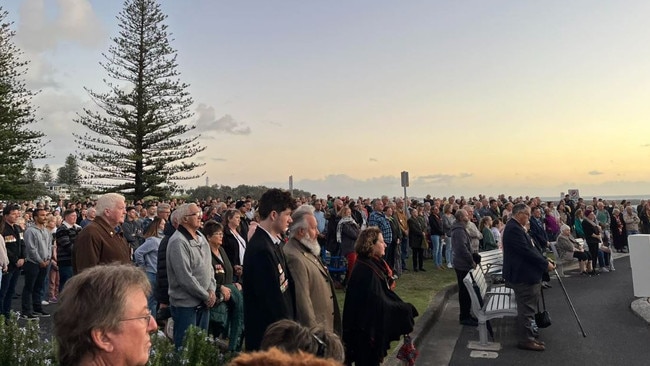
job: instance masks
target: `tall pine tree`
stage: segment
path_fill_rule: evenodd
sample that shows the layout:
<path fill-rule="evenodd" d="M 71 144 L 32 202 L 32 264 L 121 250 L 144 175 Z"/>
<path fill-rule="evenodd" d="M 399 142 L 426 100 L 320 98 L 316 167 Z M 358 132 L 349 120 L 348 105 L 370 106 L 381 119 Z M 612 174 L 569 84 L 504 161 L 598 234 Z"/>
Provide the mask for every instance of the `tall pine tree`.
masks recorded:
<path fill-rule="evenodd" d="M 177 69 L 176 52 L 170 45 L 167 27 L 163 22 L 167 17 L 156 0 L 126 0 L 123 9 L 118 16 L 120 30 L 101 65 L 114 82 L 105 81 L 110 92 L 99 93 L 86 89 L 103 112 L 85 109 L 76 121 L 92 131 L 84 135 L 74 134 L 77 143 L 81 150 L 80 159 L 87 163 L 82 169 L 87 170 L 93 183 L 108 182 L 109 190 L 121 192 L 132 198 L 142 198 L 149 195 L 166 196 L 176 180 L 197 178 L 201 175 L 191 172 L 202 165 L 190 159 L 206 148 L 197 142 L 199 135 L 187 136 L 194 126 L 189 126 L 184 122 L 194 115 L 188 110 L 193 102 L 187 91 L 188 85 L 180 81 Z"/>
<path fill-rule="evenodd" d="M 33 124 L 37 121 L 31 103 L 34 93 L 27 89 L 24 79 L 27 69 L 28 61 L 21 61 L 22 53 L 12 41 L 15 33 L 11 28 L 11 23 L 6 21 L 8 13 L 0 7 L 0 199 L 11 200 L 36 198 L 35 192 L 29 188 L 33 182 L 28 182 L 24 173 L 29 161 L 44 157 L 42 137 L 45 135 L 41 132 L 29 128 Z"/>
<path fill-rule="evenodd" d="M 57 174 L 57 182 L 60 184 L 65 184 L 72 187 L 79 187 L 81 183 L 81 178 L 79 174 L 79 169 L 77 160 L 74 155 L 70 154 L 66 159 L 64 165 L 58 169 Z"/>

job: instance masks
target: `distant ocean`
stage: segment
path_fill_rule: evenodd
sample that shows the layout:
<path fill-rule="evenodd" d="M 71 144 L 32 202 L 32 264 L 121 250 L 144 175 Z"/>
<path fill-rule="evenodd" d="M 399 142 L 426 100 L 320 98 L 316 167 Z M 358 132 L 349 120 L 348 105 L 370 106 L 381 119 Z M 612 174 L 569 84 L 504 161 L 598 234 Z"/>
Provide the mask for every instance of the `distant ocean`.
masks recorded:
<path fill-rule="evenodd" d="M 646 200 L 650 199 L 650 194 L 645 195 L 621 195 L 601 196 L 595 195 L 597 196 L 588 196 L 580 195 L 586 201 L 591 202 L 594 197 L 608 201 L 613 201 L 619 203 L 623 200 L 629 201 L 633 204 L 638 204 L 642 200 Z M 560 200 L 560 196 L 555 197 L 539 197 L 544 201 L 553 201 L 555 202 Z"/>

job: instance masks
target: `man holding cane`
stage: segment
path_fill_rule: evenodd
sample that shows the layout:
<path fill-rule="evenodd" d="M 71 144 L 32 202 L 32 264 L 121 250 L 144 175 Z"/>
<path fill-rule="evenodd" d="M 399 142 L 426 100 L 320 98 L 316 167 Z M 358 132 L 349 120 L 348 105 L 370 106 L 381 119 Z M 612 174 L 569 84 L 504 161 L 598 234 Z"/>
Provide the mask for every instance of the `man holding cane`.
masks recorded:
<path fill-rule="evenodd" d="M 538 340 L 538 329 L 534 319 L 541 290 L 542 274 L 555 269 L 555 264 L 543 256 L 535 246 L 531 238 L 526 231 L 526 225 L 529 221 L 531 214 L 530 208 L 521 202 L 513 207 L 512 218 L 507 222 L 503 236 L 503 276 L 506 281 L 506 285 L 514 290 L 517 301 L 518 319 L 518 348 L 528 350 L 545 351 L 545 343 Z"/>

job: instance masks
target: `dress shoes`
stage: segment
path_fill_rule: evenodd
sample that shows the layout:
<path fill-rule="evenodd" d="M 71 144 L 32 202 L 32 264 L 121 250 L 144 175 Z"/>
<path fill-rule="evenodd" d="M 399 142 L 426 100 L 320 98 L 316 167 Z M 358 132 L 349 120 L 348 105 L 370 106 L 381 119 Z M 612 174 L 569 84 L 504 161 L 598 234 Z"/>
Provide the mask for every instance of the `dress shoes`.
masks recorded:
<path fill-rule="evenodd" d="M 523 342 L 519 342 L 517 346 L 519 349 L 535 351 L 543 351 L 545 350 L 545 346 L 533 340 Z"/>
<path fill-rule="evenodd" d="M 468 318 L 460 320 L 460 324 L 462 325 L 475 327 L 478 326 L 478 322 L 476 319 L 472 318 Z"/>

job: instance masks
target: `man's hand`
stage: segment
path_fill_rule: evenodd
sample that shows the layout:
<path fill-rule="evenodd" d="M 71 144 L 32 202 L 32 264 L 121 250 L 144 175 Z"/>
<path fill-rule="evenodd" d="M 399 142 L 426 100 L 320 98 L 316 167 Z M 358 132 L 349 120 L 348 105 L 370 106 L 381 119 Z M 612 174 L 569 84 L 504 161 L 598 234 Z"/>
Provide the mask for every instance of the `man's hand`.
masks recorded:
<path fill-rule="evenodd" d="M 234 283 L 235 287 L 240 291 L 242 291 L 242 287 L 240 283 Z"/>
<path fill-rule="evenodd" d="M 25 260 L 23 259 L 19 259 L 16 264 L 16 267 L 20 268 L 21 267 L 24 265 Z"/>
<path fill-rule="evenodd" d="M 208 299 L 205 303 L 209 308 L 213 307 L 216 301 L 216 296 L 214 291 L 210 289 L 209 293 L 209 297 Z"/>
<path fill-rule="evenodd" d="M 243 273 L 243 267 L 240 265 L 235 265 L 234 268 L 234 274 L 238 276 L 239 277 L 241 277 Z"/>
<path fill-rule="evenodd" d="M 223 296 L 224 300 L 225 301 L 229 301 L 229 300 L 231 296 L 231 292 L 230 288 L 229 288 L 225 286 L 221 286 L 221 292 Z"/>
<path fill-rule="evenodd" d="M 49 260 L 46 260 L 44 261 L 40 263 L 39 262 L 39 267 L 42 268 L 46 268 L 48 266 L 49 262 Z"/>
<path fill-rule="evenodd" d="M 555 263 L 549 260 L 548 263 L 548 268 L 547 266 L 548 271 L 552 271 L 556 269 Z"/>

